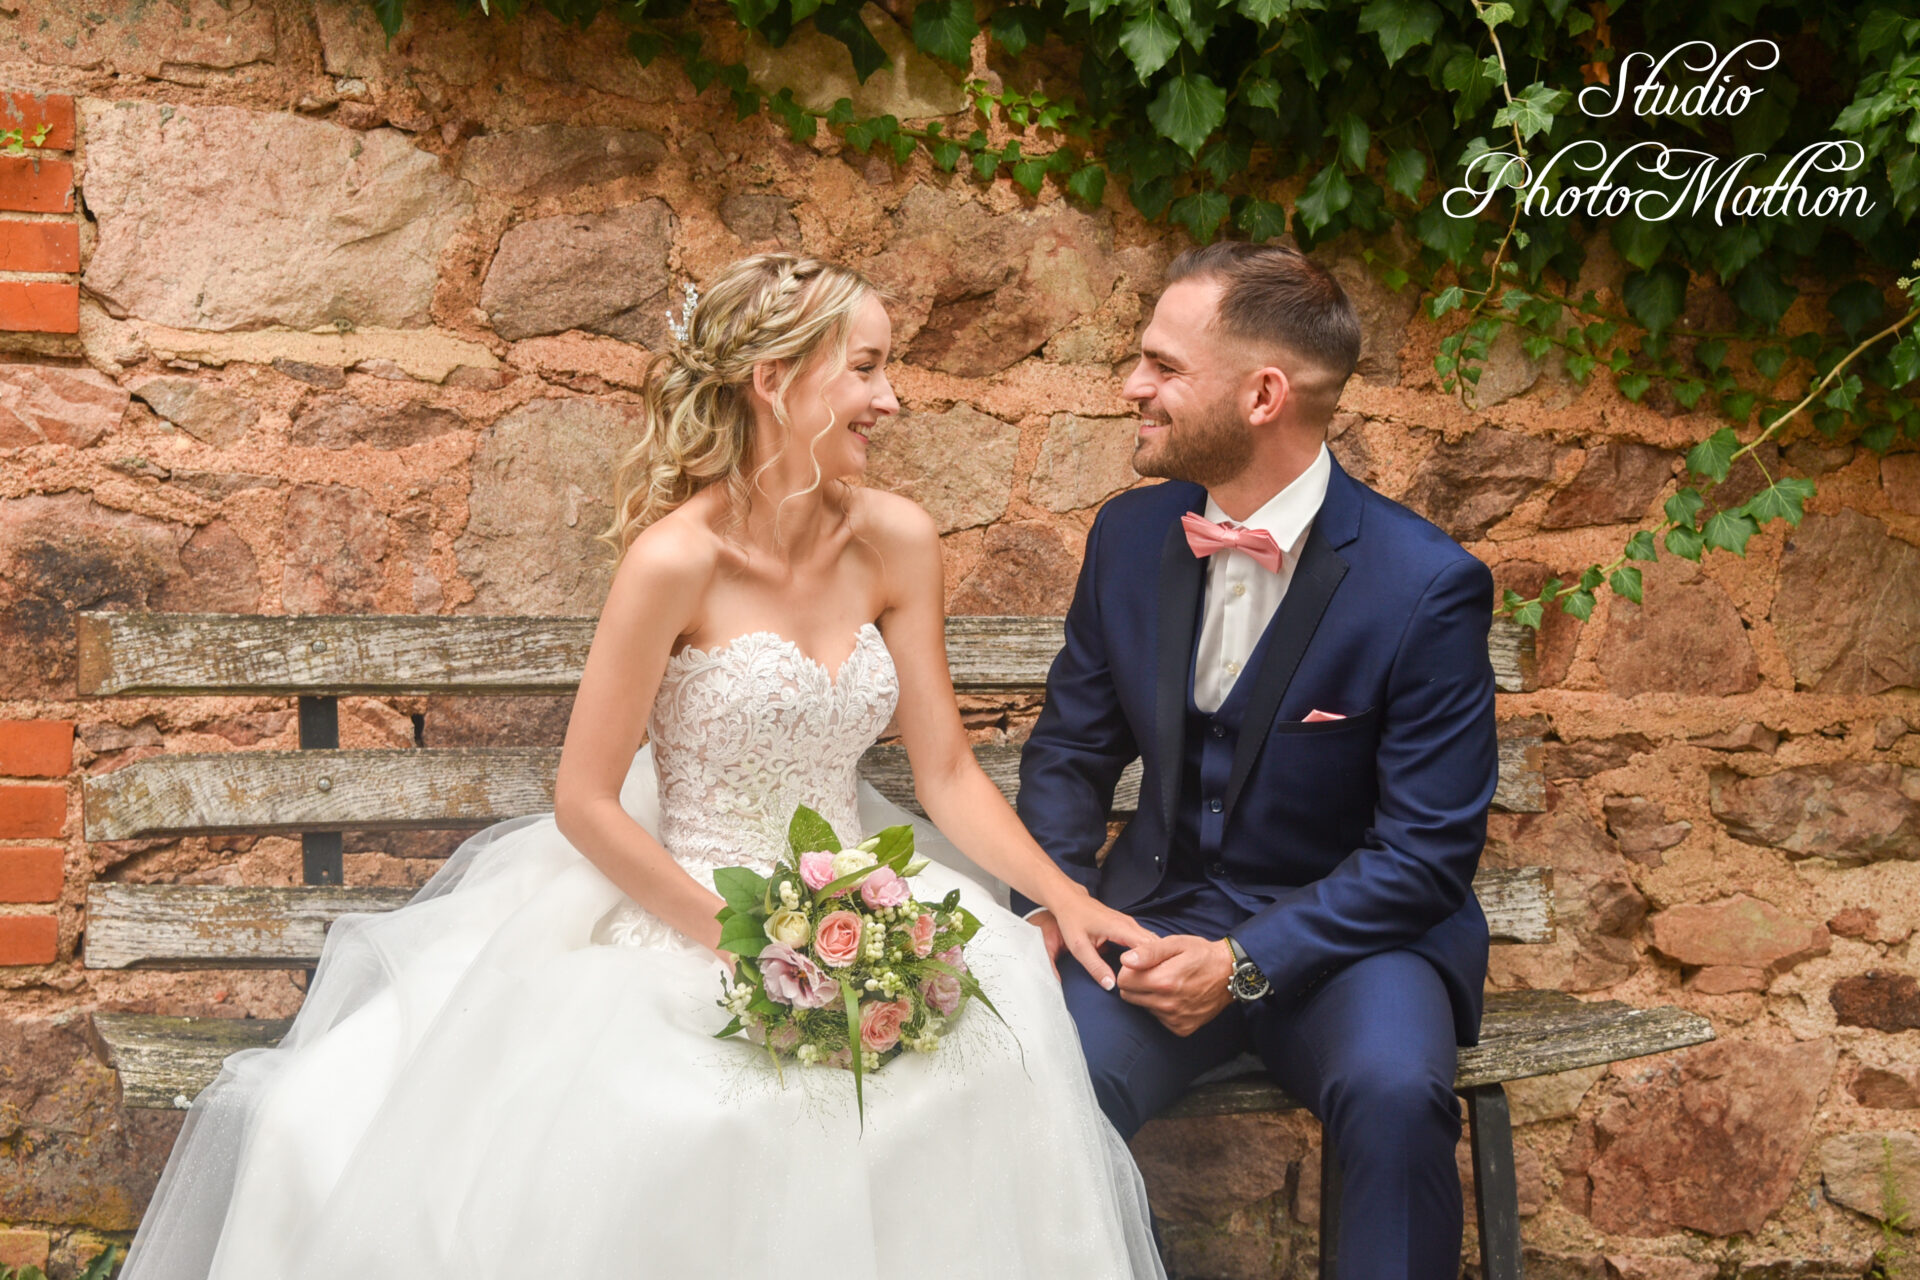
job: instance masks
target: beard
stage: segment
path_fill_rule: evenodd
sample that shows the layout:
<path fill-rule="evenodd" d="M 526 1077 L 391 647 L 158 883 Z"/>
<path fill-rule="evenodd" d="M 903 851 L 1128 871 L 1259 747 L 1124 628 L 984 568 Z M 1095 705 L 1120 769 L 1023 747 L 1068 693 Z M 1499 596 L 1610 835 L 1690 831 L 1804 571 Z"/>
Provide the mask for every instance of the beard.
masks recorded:
<path fill-rule="evenodd" d="M 1187 481 L 1210 488 L 1228 482 L 1243 472 L 1253 459 L 1254 447 L 1252 432 L 1224 401 L 1211 406 L 1193 421 L 1171 425 L 1161 433 L 1156 444 L 1137 440 L 1131 464 L 1138 475 Z"/>

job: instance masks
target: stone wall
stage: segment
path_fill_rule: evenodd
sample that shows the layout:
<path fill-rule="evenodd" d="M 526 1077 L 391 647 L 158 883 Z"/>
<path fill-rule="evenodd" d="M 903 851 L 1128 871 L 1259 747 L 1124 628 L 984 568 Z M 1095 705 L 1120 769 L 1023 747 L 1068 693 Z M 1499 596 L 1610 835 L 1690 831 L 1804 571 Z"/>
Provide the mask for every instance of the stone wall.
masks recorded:
<path fill-rule="evenodd" d="M 790 247 L 859 265 L 893 289 L 903 415 L 874 441 L 874 479 L 923 501 L 944 532 L 952 611 L 1050 614 L 1064 609 L 1093 509 L 1133 481 L 1119 377 L 1177 242 L 1111 198 L 1101 212 L 816 143 L 798 146 L 659 64 L 640 68 L 605 24 L 584 37 L 537 15 L 515 23 L 419 18 L 388 48 L 360 0 L 48 0 L 0 10 L 0 91 L 0 115 L 74 121 L 0 179 L 0 428 L 0 1057 L 0 1264 L 46 1259 L 65 1272 L 135 1227 L 179 1118 L 122 1109 L 86 1017 L 94 1009 L 284 1016 L 301 998 L 297 972 L 88 972 L 77 960 L 90 880 L 298 883 L 298 845 L 282 838 L 84 843 L 79 780 L 156 752 L 295 745 L 291 707 L 271 699 L 76 701 L 72 613 L 93 608 L 315 612 L 592 612 L 608 578 L 591 535 L 606 521 L 606 461 L 634 427 L 634 389 L 672 291 L 750 250 Z M 1881 1243 L 1888 1188 L 1920 1205 L 1920 733 L 1920 461 L 1795 437 L 1765 462 L 1821 481 L 1804 526 L 1755 539 L 1747 557 L 1655 566 L 1643 608 L 1609 599 L 1584 627 L 1556 614 L 1541 639 L 1536 689 L 1504 697 L 1502 715 L 1545 733 L 1546 811 L 1495 817 L 1488 865 L 1552 865 L 1563 905 L 1560 942 L 1496 952 L 1492 981 L 1698 1009 L 1723 1038 L 1697 1050 L 1515 1086 L 1525 1234 L 1534 1275 L 1657 1280 L 1860 1275 Z M 1429 364 L 1440 337 L 1340 244 L 1318 253 L 1350 287 L 1368 326 L 1365 357 L 1334 429 L 1347 468 L 1438 521 L 1519 590 L 1613 552 L 1673 486 L 1680 451 L 1712 425 L 1655 396 L 1638 405 L 1502 344 L 1471 406 L 1437 390 Z M 1183 1275 L 1310 1275 L 1318 1189 L 1314 1125 L 1296 1116 L 1160 1123 L 1137 1141 Z M 565 700 L 343 700 L 343 746 L 558 741 Z M 434 833 L 348 841 L 349 883 L 418 884 L 453 840 Z M 912 59 L 862 91 L 876 107 L 924 116 L 965 105 L 953 76 Z M 751 58 L 835 96 L 839 55 L 805 39 Z M 970 707 L 980 734 L 1018 733 L 1031 708 Z M 1623 268 L 1601 244 L 1580 285 L 1615 294 Z M 1688 323 L 1720 328 L 1725 299 L 1696 287 Z M 906 48 L 893 17 L 868 9 L 889 45 Z M 1826 323 L 1804 297 L 1789 325 Z"/>

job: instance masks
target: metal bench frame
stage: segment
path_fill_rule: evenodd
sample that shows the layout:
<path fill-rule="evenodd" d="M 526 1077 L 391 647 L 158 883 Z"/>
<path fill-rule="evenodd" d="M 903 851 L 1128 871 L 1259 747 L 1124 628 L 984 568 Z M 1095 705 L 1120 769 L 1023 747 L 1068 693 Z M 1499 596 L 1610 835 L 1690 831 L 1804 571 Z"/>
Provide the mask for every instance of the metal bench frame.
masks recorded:
<path fill-rule="evenodd" d="M 84 958 L 87 968 L 310 968 L 317 962 L 326 927 L 343 913 L 392 910 L 413 891 L 343 884 L 343 832 L 472 827 L 551 808 L 558 749 L 521 747 L 340 751 L 336 702 L 342 696 L 565 694 L 576 688 L 592 636 L 594 618 L 85 613 L 78 615 L 79 693 L 88 697 L 266 696 L 298 699 L 300 750 L 158 755 L 85 780 L 84 829 L 88 841 L 236 834 L 300 834 L 304 887 L 230 887 L 93 883 L 88 890 Z M 1503 1082 L 1682 1048 L 1714 1038 L 1706 1019 L 1671 1006 L 1643 1010 L 1540 991 L 1490 994 L 1479 1046 L 1461 1051 L 1456 1087 L 1466 1100 L 1484 1280 L 1516 1280 L 1522 1274 L 1513 1133 Z M 235 1050 L 278 1043 L 288 1022 L 101 1012 L 92 1019 L 130 1107 L 184 1108 Z M 1061 618 L 953 617 L 946 628 L 949 665 L 960 694 L 1035 695 L 1063 641 Z M 1540 867 L 1482 871 L 1474 885 L 1497 943 L 1546 942 L 1554 937 L 1550 873 Z M 1167 1114 L 1189 1117 L 1299 1108 L 1248 1058 L 1208 1076 Z M 1537 813 L 1546 807 L 1537 736 L 1522 725 L 1503 728 L 1497 810 Z M 1488 647 L 1501 691 L 1523 691 L 1532 679 L 1531 632 L 1497 623 Z M 1338 1271 L 1339 1153 L 1322 1141 L 1320 1276 L 1330 1280 Z M 880 744 L 863 758 L 862 773 L 885 795 L 917 811 L 904 749 Z M 1010 799 L 1017 789 L 1018 745 L 980 744 L 975 755 Z M 1122 779 L 1112 807 L 1117 818 L 1134 812 L 1140 787 L 1138 761 Z"/>

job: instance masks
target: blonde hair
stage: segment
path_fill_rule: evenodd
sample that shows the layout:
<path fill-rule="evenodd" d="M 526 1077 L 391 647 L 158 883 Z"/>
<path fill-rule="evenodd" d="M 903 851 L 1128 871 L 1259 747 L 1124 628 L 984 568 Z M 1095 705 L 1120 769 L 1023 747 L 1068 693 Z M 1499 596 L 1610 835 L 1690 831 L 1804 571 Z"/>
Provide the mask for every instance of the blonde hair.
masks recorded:
<path fill-rule="evenodd" d="M 643 530 L 712 484 L 726 483 L 735 524 L 744 518 L 755 480 L 774 460 L 766 458 L 751 476 L 744 469 L 753 438 L 754 420 L 750 396 L 756 364 L 781 359 L 789 363 L 771 401 L 776 420 L 791 429 L 784 396 L 811 360 L 830 355 L 843 363 L 852 315 L 866 299 L 880 294 L 869 281 L 851 269 L 791 254 L 766 253 L 731 263 L 703 292 L 685 323 L 688 335 L 651 359 L 643 381 L 644 423 L 639 439 L 620 456 L 614 473 L 614 517 L 599 537 L 618 558 Z"/>

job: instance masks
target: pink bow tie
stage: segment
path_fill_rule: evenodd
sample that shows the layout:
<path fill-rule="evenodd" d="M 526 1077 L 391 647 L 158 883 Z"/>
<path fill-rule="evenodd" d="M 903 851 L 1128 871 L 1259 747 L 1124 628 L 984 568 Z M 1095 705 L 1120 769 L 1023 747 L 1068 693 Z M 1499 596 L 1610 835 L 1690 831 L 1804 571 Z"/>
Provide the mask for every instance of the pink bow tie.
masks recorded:
<path fill-rule="evenodd" d="M 1263 530 L 1230 527 L 1212 522 L 1197 514 L 1187 513 L 1182 521 L 1189 546 L 1196 557 L 1205 558 L 1224 549 L 1238 550 L 1248 555 L 1269 572 L 1278 572 L 1282 564 L 1282 552 L 1273 537 Z"/>

